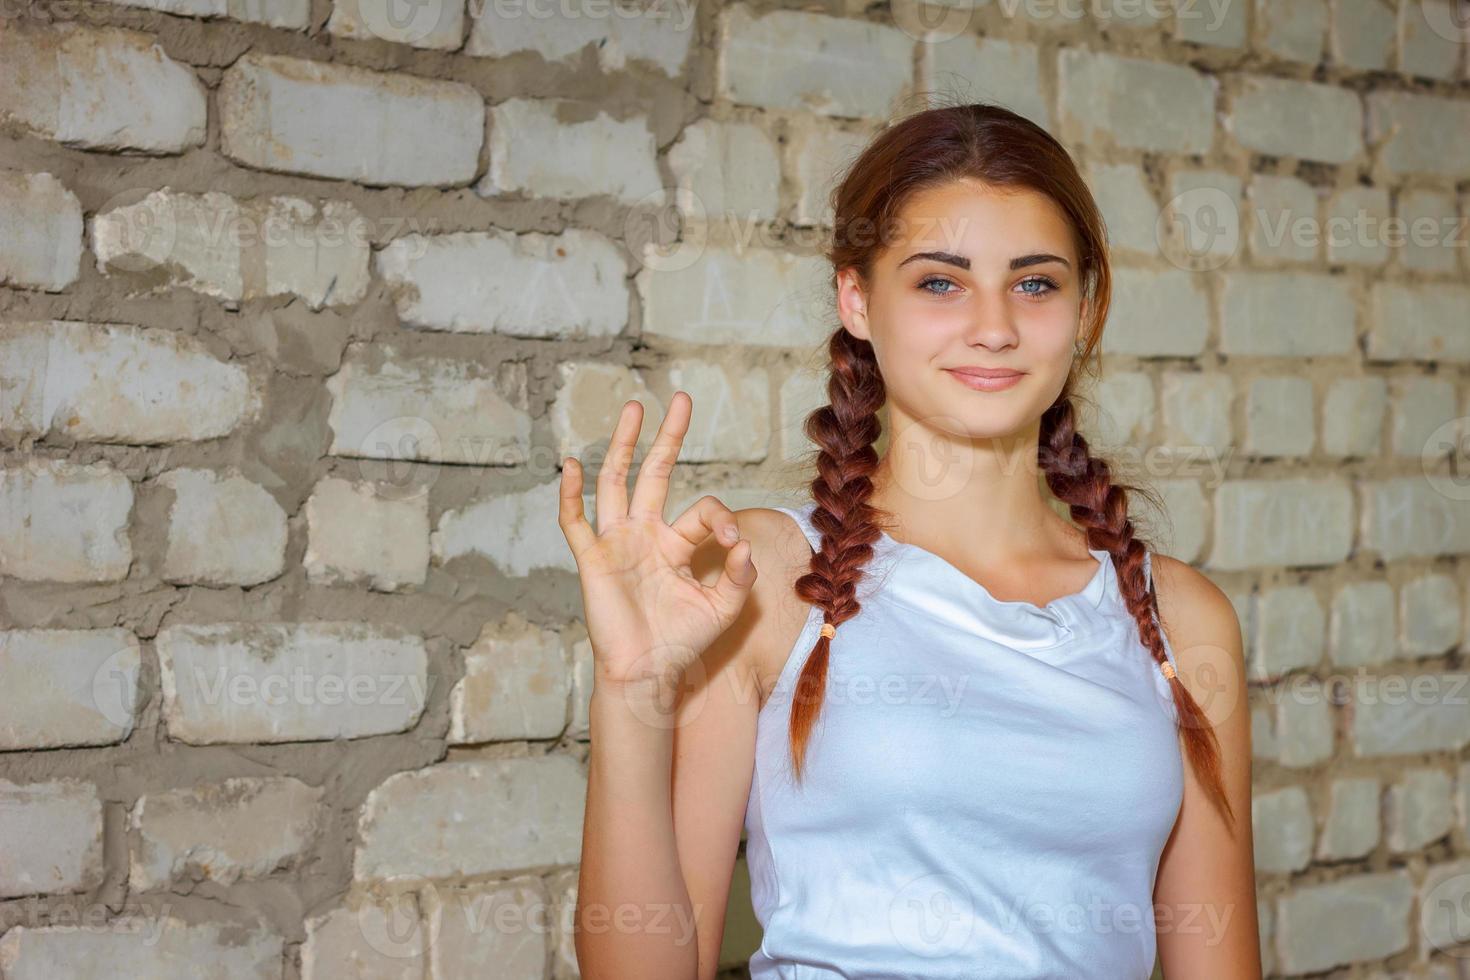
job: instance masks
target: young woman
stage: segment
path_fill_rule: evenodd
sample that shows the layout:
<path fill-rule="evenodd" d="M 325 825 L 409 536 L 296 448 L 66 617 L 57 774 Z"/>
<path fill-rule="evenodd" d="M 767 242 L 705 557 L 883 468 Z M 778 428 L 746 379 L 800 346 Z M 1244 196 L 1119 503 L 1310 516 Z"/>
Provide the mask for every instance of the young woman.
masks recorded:
<path fill-rule="evenodd" d="M 565 459 L 559 521 L 577 561 L 595 665 L 589 780 L 577 914 L 577 955 L 587 980 L 705 980 L 714 976 L 742 826 L 763 943 L 749 962 L 754 980 L 999 978 L 1145 980 L 1158 960 L 1170 980 L 1250 980 L 1261 976 L 1251 838 L 1249 726 L 1240 627 L 1229 599 L 1200 572 L 1150 550 L 1128 518 L 1128 494 L 1078 433 L 1073 391 L 1098 345 L 1111 293 L 1105 231 L 1098 209 L 1065 149 L 1031 121 L 993 105 L 961 105 L 921 111 L 879 132 L 834 192 L 833 281 L 840 325 L 829 340 L 828 404 L 809 415 L 805 430 L 817 447 L 809 501 L 799 507 L 732 510 L 706 495 L 669 524 L 662 517 L 671 473 L 693 410 L 687 393 L 677 392 L 628 493 L 626 485 L 643 416 L 636 400 L 624 405 L 596 484 L 597 531 L 583 516 L 581 463 Z M 887 448 L 876 452 L 886 406 Z"/>

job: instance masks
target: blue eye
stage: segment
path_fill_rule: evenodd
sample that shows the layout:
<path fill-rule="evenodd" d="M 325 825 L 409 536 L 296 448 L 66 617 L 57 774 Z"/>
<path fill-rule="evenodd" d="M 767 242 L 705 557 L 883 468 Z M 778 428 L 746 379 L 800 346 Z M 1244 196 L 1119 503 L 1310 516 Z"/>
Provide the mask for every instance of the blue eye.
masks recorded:
<path fill-rule="evenodd" d="M 1042 276 L 1035 276 L 1022 281 L 1019 285 L 1023 287 L 1033 284 L 1049 287 L 1045 290 L 1031 290 L 1023 289 L 1022 292 L 1028 295 L 1035 296 L 1044 296 L 1049 292 L 1060 288 L 1058 283 L 1048 277 Z"/>
<path fill-rule="evenodd" d="M 934 276 L 925 279 L 919 283 L 919 288 L 930 292 L 934 295 L 946 295 L 953 291 L 949 290 L 939 291 L 930 290 L 926 289 L 930 284 L 941 283 L 952 286 L 956 285 L 950 280 L 942 277 Z"/>

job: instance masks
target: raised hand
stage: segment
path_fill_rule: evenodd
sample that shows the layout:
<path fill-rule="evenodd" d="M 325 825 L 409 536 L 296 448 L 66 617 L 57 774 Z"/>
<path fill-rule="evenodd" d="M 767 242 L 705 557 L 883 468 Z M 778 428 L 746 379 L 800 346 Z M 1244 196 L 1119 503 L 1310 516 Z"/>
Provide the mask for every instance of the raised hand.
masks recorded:
<path fill-rule="evenodd" d="M 636 477 L 630 503 L 626 484 L 642 422 L 643 408 L 635 399 L 624 404 L 610 441 L 608 456 L 598 476 L 596 495 L 597 530 L 593 529 L 584 515 L 582 503 L 583 473 L 579 459 L 565 458 L 560 487 L 559 524 L 571 548 L 578 568 L 597 685 L 677 686 L 685 669 L 736 619 L 757 577 L 749 540 L 740 538 L 734 513 L 713 495 L 703 496 L 670 524 L 662 519 L 669 483 L 692 413 L 692 398 L 678 390 Z M 696 548 L 712 534 L 728 549 L 719 581 L 707 587 L 694 576 L 689 565 Z"/>

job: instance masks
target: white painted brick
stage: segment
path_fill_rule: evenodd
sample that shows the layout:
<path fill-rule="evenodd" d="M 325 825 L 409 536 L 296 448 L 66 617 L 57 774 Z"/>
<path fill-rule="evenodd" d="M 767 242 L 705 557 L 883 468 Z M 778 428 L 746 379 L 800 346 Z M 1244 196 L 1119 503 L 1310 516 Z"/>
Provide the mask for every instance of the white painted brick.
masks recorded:
<path fill-rule="evenodd" d="M 1310 863 L 1313 844 L 1314 826 L 1310 804 L 1305 790 L 1298 785 L 1256 794 L 1252 800 L 1252 814 L 1255 869 L 1268 873 L 1287 873 L 1303 869 Z"/>
<path fill-rule="evenodd" d="M 1370 144 L 1378 145 L 1378 163 L 1392 175 L 1419 173 L 1457 179 L 1470 169 L 1470 102 L 1416 93 L 1380 91 L 1367 94 L 1367 131 Z"/>
<path fill-rule="evenodd" d="M 215 585 L 254 585 L 276 578 L 284 570 L 287 529 L 287 514 L 266 489 L 234 472 L 224 474 L 198 469 L 176 469 L 163 474 L 157 481 L 175 494 L 169 513 L 168 537 L 162 577 L 169 582 Z"/>
<path fill-rule="evenodd" d="M 103 810 L 95 786 L 69 778 L 50 782 L 18 784 L 0 778 L 0 849 L 7 855 L 0 867 L 0 899 L 23 896 L 83 892 L 100 885 L 103 879 Z M 15 695 L 7 690 L 7 699 Z"/>
<path fill-rule="evenodd" d="M 579 763 L 568 755 L 553 754 L 545 756 L 450 762 L 411 772 L 396 773 L 368 795 L 359 817 L 359 839 L 354 874 L 359 881 L 409 875 L 437 878 L 482 875 L 510 875 L 578 861 L 587 779 Z"/>
<path fill-rule="evenodd" d="M 171 330 L 142 328 L 125 324 L 54 320 L 0 324 L 0 387 L 10 394 L 0 405 L 0 430 L 41 437 L 53 432 L 74 440 L 144 444 L 213 438 L 228 434 L 259 412 L 260 398 L 244 368 L 216 359 L 198 339 Z"/>
<path fill-rule="evenodd" d="M 1065 47 L 1058 54 L 1058 82 L 1061 131 L 1069 138 L 1088 143 L 1108 141 L 1123 148 L 1175 153 L 1208 153 L 1214 142 L 1215 97 L 1211 78 L 1186 66 Z M 1142 100 L 1128 93 L 1147 91 L 1150 97 Z"/>
<path fill-rule="evenodd" d="M 1150 256 L 1159 254 L 1158 223 L 1160 209 L 1141 167 L 1131 163 L 1097 163 L 1089 165 L 1087 178 L 1095 199 L 1103 214 L 1111 247 Z M 1115 275 L 1125 271 L 1115 267 Z"/>
<path fill-rule="evenodd" d="M 638 400 L 644 407 L 645 423 L 639 434 L 637 445 L 640 454 L 650 448 L 657 432 L 657 425 L 648 425 L 647 420 L 662 418 L 667 406 L 649 387 L 642 372 L 619 364 L 596 361 L 565 361 L 557 366 L 559 384 L 556 398 L 550 408 L 549 414 L 560 457 L 583 453 L 590 446 L 606 442 L 622 406 L 629 400 Z"/>
<path fill-rule="evenodd" d="M 247 51 L 223 74 L 217 97 L 221 121 L 221 152 L 241 164 L 262 169 L 357 181 L 369 185 L 449 185 L 467 182 L 475 176 L 484 132 L 484 103 L 469 85 Z"/>
<path fill-rule="evenodd" d="M 0 170 L 0 223 L 7 231 L 0 241 L 0 284 L 58 292 L 75 282 L 79 274 L 82 239 L 82 213 L 78 198 L 58 179 L 50 173 L 26 173 Z"/>
<path fill-rule="evenodd" d="M 1391 448 L 1396 455 L 1418 459 L 1441 457 L 1455 448 L 1452 432 L 1446 430 L 1446 426 L 1454 422 L 1458 414 L 1455 386 L 1448 381 L 1422 376 L 1392 378 L 1390 386 L 1392 412 L 1390 420 Z"/>
<path fill-rule="evenodd" d="M 1311 669 L 1320 664 L 1325 646 L 1326 622 L 1325 615 L 1312 589 L 1306 586 L 1283 586 L 1264 590 L 1258 601 L 1258 615 L 1249 664 L 1251 679 L 1257 681 L 1275 680 L 1294 670 Z"/>
<path fill-rule="evenodd" d="M 726 248 L 706 247 L 689 263 L 676 268 L 643 268 L 634 276 L 643 309 L 642 335 L 708 345 L 772 346 L 810 348 L 822 343 L 829 334 L 824 318 L 816 315 L 812 298 L 830 276 L 830 264 L 821 258 L 752 248 L 740 253 Z"/>
<path fill-rule="evenodd" d="M 20 466 L 0 468 L 0 574 L 33 581 L 82 582 L 118 581 L 126 576 L 134 558 L 127 528 L 134 497 L 130 480 L 105 463 L 82 465 L 51 459 L 32 459 Z"/>
<path fill-rule="evenodd" d="M 1354 752 L 1360 757 L 1398 756 L 1425 752 L 1460 751 L 1470 740 L 1470 698 L 1466 698 L 1467 676 L 1464 672 L 1431 672 L 1417 675 L 1389 674 L 1366 678 L 1353 686 L 1366 687 L 1366 695 L 1353 690 L 1349 711 Z"/>
<path fill-rule="evenodd" d="M 1362 485 L 1363 505 L 1361 546 L 1376 553 L 1386 562 L 1406 558 L 1470 553 L 1470 507 L 1465 500 L 1445 495 L 1440 489 L 1420 476 L 1365 481 Z"/>
<path fill-rule="evenodd" d="M 1325 37 L 1328 27 L 1328 8 L 1326 0 L 1257 0 L 1255 7 L 1256 46 L 1259 51 L 1275 58 L 1316 66 L 1322 58 Z"/>
<path fill-rule="evenodd" d="M 677 389 L 689 394 L 695 407 L 679 456 L 680 462 L 759 462 L 768 456 L 771 439 L 770 377 L 766 371 L 740 362 L 725 364 L 694 358 L 676 358 L 661 366 L 659 370 L 646 372 L 650 386 L 664 404 L 668 404 Z"/>
<path fill-rule="evenodd" d="M 1150 270 L 1119 267 L 1114 269 L 1114 293 L 1102 339 L 1102 353 L 1141 356 L 1194 356 L 1203 352 L 1209 333 L 1209 307 L 1203 281 L 1197 274 L 1179 270 Z"/>
<path fill-rule="evenodd" d="M 1395 16 L 1392 6 L 1379 0 L 1332 0 L 1332 21 L 1329 34 L 1329 50 L 1332 60 L 1345 67 L 1360 70 L 1381 70 L 1387 68 L 1396 33 Z"/>
<path fill-rule="evenodd" d="M 310 0 L 218 0 L 108 0 L 108 2 L 180 15 L 207 18 L 226 18 L 283 29 L 304 30 L 310 23 Z"/>
<path fill-rule="evenodd" d="M 1414 885 L 1405 870 L 1350 875 L 1325 883 L 1298 887 L 1279 898 L 1275 927 L 1278 970 L 1286 974 L 1317 973 L 1335 966 L 1386 958 L 1408 948 Z"/>
<path fill-rule="evenodd" d="M 465 676 L 452 688 L 450 743 L 467 744 L 516 739 L 545 739 L 558 737 L 567 725 L 571 678 L 569 654 L 558 633 L 533 625 L 513 612 L 502 622 L 485 624 L 474 644 L 464 650 Z"/>
<path fill-rule="evenodd" d="M 1241 180 L 1236 176 L 1219 170 L 1179 170 L 1172 174 L 1167 192 L 1169 197 L 1161 217 L 1158 237 L 1171 264 L 1181 269 L 1202 270 L 1218 268 L 1231 260 L 1240 250 L 1241 239 L 1240 216 L 1243 209 Z"/>
<path fill-rule="evenodd" d="M 1321 229 L 1316 190 L 1299 178 L 1262 174 L 1255 174 L 1247 187 L 1247 236 L 1252 256 L 1260 261 L 1314 262 L 1320 252 Z"/>
<path fill-rule="evenodd" d="M 525 462 L 530 452 L 531 419 L 528 413 L 525 364 L 404 354 L 390 345 L 353 343 L 348 348 L 339 371 L 325 382 L 333 400 L 328 421 L 334 435 L 329 452 L 338 456 L 504 466 Z"/>
<path fill-rule="evenodd" d="M 1228 375 L 1180 371 L 1169 371 L 1162 376 L 1161 395 L 1164 444 L 1175 448 L 1193 450 L 1204 449 L 1221 453 L 1230 449 L 1233 441 L 1231 419 L 1234 383 Z"/>
<path fill-rule="evenodd" d="M 1249 5 L 1244 3 L 1209 4 L 1180 0 L 1174 4 L 1174 36 L 1180 40 L 1215 47 L 1231 49 L 1243 48 L 1247 42 L 1247 18 Z"/>
<path fill-rule="evenodd" d="M 1363 111 L 1358 96 L 1350 90 L 1320 83 L 1255 76 L 1241 78 L 1239 90 L 1232 101 L 1225 124 L 1238 143 L 1248 149 L 1276 156 L 1296 157 L 1329 163 L 1345 163 L 1359 156 L 1363 150 L 1362 131 Z"/>
<path fill-rule="evenodd" d="M 136 892 L 164 888 L 174 881 L 207 880 L 229 886 L 242 879 L 258 878 L 300 862 L 324 821 L 323 790 L 288 777 L 237 777 L 218 783 L 146 794 L 133 807 L 129 823 L 132 834 L 129 887 Z"/>
<path fill-rule="evenodd" d="M 1279 479 L 1239 479 L 1226 481 L 1215 493 L 1214 545 L 1208 564 L 1212 569 L 1235 570 L 1278 565 L 1333 565 L 1346 559 L 1353 544 L 1354 502 L 1350 485 L 1337 477 L 1299 477 Z"/>
<path fill-rule="evenodd" d="M 1322 415 L 1323 421 L 1322 450 L 1330 455 L 1363 457 L 1376 455 L 1381 451 L 1383 422 L 1387 406 L 1387 382 L 1381 377 L 1341 377 L 1333 380 L 1324 399 Z"/>
<path fill-rule="evenodd" d="M 470 6 L 475 18 L 465 49 L 468 55 L 501 58 L 532 51 L 546 61 L 558 63 L 570 68 L 581 64 L 582 53 L 590 43 L 600 70 L 607 72 L 623 71 L 635 63 L 645 63 L 672 77 L 678 77 L 695 37 L 695 4 L 657 4 L 642 6 L 605 5 L 592 0 L 568 0 L 552 5 L 509 3 L 481 3 Z"/>
<path fill-rule="evenodd" d="M 692 219 L 717 223 L 730 223 L 737 232 L 748 231 L 751 225 L 772 221 L 778 213 L 781 172 L 777 144 L 763 128 L 750 123 L 701 119 L 684 129 L 666 156 L 676 185 L 675 201 L 681 213 Z"/>
<path fill-rule="evenodd" d="M 1411 579 L 1401 587 L 1399 613 L 1400 633 L 1398 639 L 1401 652 L 1414 656 L 1442 655 L 1457 645 L 1461 634 L 1461 616 L 1459 588 L 1452 577 L 1441 574 L 1428 574 Z"/>
<path fill-rule="evenodd" d="M 552 957 L 553 980 L 577 980 L 580 976 L 575 948 L 578 874 L 572 871 L 564 871 L 547 879 L 555 909 Z M 740 874 L 746 859 L 737 857 L 736 873 Z M 748 869 L 744 873 L 748 880 Z"/>
<path fill-rule="evenodd" d="M 465 28 L 465 0 L 438 0 L 405 8 L 396 7 L 392 0 L 335 0 L 326 30 L 333 35 L 362 40 L 378 40 L 421 48 L 450 51 L 457 49 L 463 44 Z M 495 6 L 486 2 L 479 6 Z"/>
<path fill-rule="evenodd" d="M 1461 947 L 1464 942 L 1463 929 L 1458 912 L 1470 902 L 1470 860 L 1461 859 L 1444 863 L 1431 864 L 1425 871 L 1418 898 L 1420 913 L 1417 924 L 1420 941 L 1420 956 L 1425 957 Z M 1459 954 L 1450 954 L 1450 961 L 1436 964 L 1428 975 L 1429 980 L 1456 980 L 1458 973 Z M 1435 969 L 1442 966 L 1444 971 Z"/>
<path fill-rule="evenodd" d="M 1451 80 L 1455 78 L 1461 50 L 1470 42 L 1470 27 L 1464 23 L 1463 15 L 1453 3 L 1442 0 L 1421 0 L 1421 2 L 1401 5 L 1398 20 L 1398 69 L 1404 75 L 1435 79 Z"/>
<path fill-rule="evenodd" d="M 8 980 L 100 980 L 104 978 L 136 977 L 151 980 L 201 980 L 201 964 L 208 964 L 208 977 L 228 977 L 232 980 L 281 980 L 283 973 L 283 939 L 262 924 L 248 928 L 238 923 L 189 923 L 174 917 L 149 918 L 125 916 L 109 920 L 106 929 L 68 925 L 39 927 L 17 926 L 0 938 L 0 967 Z"/>
<path fill-rule="evenodd" d="M 566 732 L 569 737 L 585 741 L 590 739 L 590 701 L 595 679 L 594 675 L 595 661 L 589 640 L 584 637 L 572 645 L 573 679 L 571 719 Z"/>
<path fill-rule="evenodd" d="M 796 225 L 832 227 L 834 219 L 831 196 L 876 130 L 868 126 L 855 130 L 841 128 L 825 118 L 801 115 L 790 120 L 786 148 L 786 169 L 788 177 L 795 186 L 795 200 L 791 219 Z"/>
<path fill-rule="evenodd" d="M 90 234 L 99 271 L 109 275 L 142 273 L 154 293 L 182 286 L 231 303 L 278 295 L 299 295 L 312 309 L 358 302 L 369 286 L 367 232 L 361 214 L 349 204 L 329 200 L 318 205 L 303 199 L 281 196 L 240 201 L 222 193 L 184 194 L 167 189 L 151 192 L 141 200 L 105 211 L 90 220 Z"/>
<path fill-rule="evenodd" d="M 566 100 L 511 98 L 489 108 L 489 168 L 475 188 L 483 196 L 514 194 L 530 197 L 574 199 L 604 196 L 624 205 L 662 206 L 667 199 L 656 164 L 657 147 L 648 118 L 638 115 L 618 119 L 602 109 Z M 599 161 L 597 166 L 587 166 L 589 160 Z"/>
<path fill-rule="evenodd" d="M 7 709 L 0 723 L 0 750 L 36 749 L 113 744 L 125 740 L 133 730 L 137 713 L 137 689 L 141 658 L 138 640 L 129 630 L 114 628 L 93 630 L 17 630 L 0 632 L 0 688 L 5 691 Z"/>
<path fill-rule="evenodd" d="M 156 639 L 164 701 L 163 714 L 170 738 L 192 744 L 302 741 L 350 738 L 405 731 L 417 723 L 427 696 L 427 657 L 422 638 L 396 630 L 350 622 L 310 622 L 306 623 L 233 623 L 169 626 L 159 632 Z"/>
<path fill-rule="evenodd" d="M 1364 857 L 1376 847 L 1381 836 L 1380 815 L 1380 782 L 1374 777 L 1351 777 L 1333 780 L 1330 789 L 1329 809 L 1318 843 L 1316 857 L 1323 860 L 1342 860 Z"/>
<path fill-rule="evenodd" d="M 1419 768 L 1407 771 L 1389 787 L 1385 802 L 1386 839 L 1390 850 L 1399 853 L 1421 850 L 1449 833 L 1454 819 L 1451 778 L 1447 773 L 1436 769 Z"/>
<path fill-rule="evenodd" d="M 1155 393 L 1152 378 L 1144 372 L 1109 372 L 1098 380 L 1092 402 L 1080 402 L 1078 406 L 1084 416 L 1080 428 L 1091 444 L 1097 447 L 1126 446 L 1151 437 L 1155 421 Z"/>
<path fill-rule="evenodd" d="M 429 930 L 435 941 L 428 980 L 457 980 L 461 978 L 494 976 L 499 980 L 545 980 L 546 963 L 556 918 L 545 885 L 539 878 L 523 878 L 497 886 L 454 891 L 435 890 L 439 901 L 430 909 Z"/>
<path fill-rule="evenodd" d="M 978 37 L 965 33 L 919 44 L 921 88 L 942 105 L 957 101 L 981 101 L 997 103 L 1025 117 L 1048 131 L 1052 131 L 1053 123 L 1046 99 L 1039 46 L 1034 44 Z"/>
<path fill-rule="evenodd" d="M 1470 308 L 1470 287 L 1424 283 L 1404 283 L 1381 281 L 1373 284 L 1371 291 L 1371 319 L 1367 339 L 1367 357 L 1376 360 L 1419 360 L 1464 363 L 1470 360 L 1470 330 L 1465 329 L 1466 318 L 1465 311 Z"/>
<path fill-rule="evenodd" d="M 426 935 L 419 904 L 413 893 L 405 893 L 381 902 L 366 896 L 352 896 L 345 906 L 306 920 L 306 938 L 301 948 L 301 980 L 424 980 L 428 954 L 427 943 L 432 940 L 437 947 L 437 935 Z"/>
<path fill-rule="evenodd" d="M 1329 647 L 1333 664 L 1339 667 L 1359 667 L 1385 663 L 1396 658 L 1395 602 L 1393 589 L 1386 581 L 1373 580 L 1345 584 L 1334 596 L 1332 603 Z"/>
<path fill-rule="evenodd" d="M 459 557 L 474 555 L 483 556 L 509 575 L 519 577 L 541 567 L 576 572 L 577 566 L 558 524 L 559 498 L 558 481 L 552 481 L 521 492 L 489 497 L 444 513 L 431 537 L 431 551 L 437 563 L 442 564 Z M 595 527 L 595 507 L 584 499 L 584 512 Z"/>
<path fill-rule="evenodd" d="M 1194 563 L 1201 559 L 1209 524 L 1208 516 L 1209 508 L 1199 482 L 1191 478 L 1160 479 L 1153 485 L 1162 498 L 1168 519 L 1157 533 L 1157 546 L 1159 550 L 1182 561 Z"/>
<path fill-rule="evenodd" d="M 900 30 L 870 22 L 791 10 L 777 10 L 759 14 L 741 2 L 721 11 L 717 71 L 717 95 L 740 104 L 842 117 L 887 118 L 912 90 L 914 40 Z"/>
<path fill-rule="evenodd" d="M 1221 353 L 1254 356 L 1329 356 L 1347 354 L 1355 351 L 1355 305 L 1349 283 L 1344 277 L 1313 274 L 1245 271 L 1225 273 L 1221 298 Z"/>
<path fill-rule="evenodd" d="M 1251 714 L 1252 748 L 1253 758 L 1275 761 L 1280 752 L 1273 725 L 1273 716 L 1268 705 L 1260 704 L 1252 707 Z"/>
<path fill-rule="evenodd" d="M 780 444 L 780 459 L 784 462 L 798 460 L 806 453 L 816 448 L 805 432 L 805 421 L 811 412 L 828 404 L 827 389 L 827 372 L 807 367 L 799 367 L 782 382 L 778 393 L 779 415 L 777 436 Z"/>
<path fill-rule="evenodd" d="M 390 592 L 412 585 L 423 585 L 427 577 L 429 528 L 427 493 L 412 494 L 400 499 L 371 484 L 329 477 L 318 482 L 305 506 L 308 534 L 304 564 L 309 581 L 318 584 L 366 584 L 376 590 Z"/>
<path fill-rule="evenodd" d="M 1387 223 L 1390 209 L 1387 189 L 1356 186 L 1337 192 L 1330 197 L 1326 209 L 1327 214 L 1325 239 L 1328 261 L 1332 263 L 1376 267 L 1385 263 L 1389 256 Z"/>
<path fill-rule="evenodd" d="M 1313 385 L 1308 378 L 1285 376 L 1255 378 L 1247 390 L 1245 450 L 1253 455 L 1273 457 L 1305 456 L 1311 452 L 1315 443 Z"/>
<path fill-rule="evenodd" d="M 1281 765 L 1292 768 L 1312 767 L 1331 759 L 1335 749 L 1335 721 L 1329 693 L 1315 678 L 1295 677 L 1278 706 L 1276 720 L 1278 747 L 1276 758 Z"/>
<path fill-rule="evenodd" d="M 1456 251 L 1466 251 L 1467 227 L 1456 214 L 1455 202 L 1450 195 L 1423 189 L 1408 189 L 1398 193 L 1397 216 L 1402 225 L 1403 244 L 1396 249 L 1402 267 L 1409 270 L 1434 274 L 1454 274 L 1456 270 Z"/>
<path fill-rule="evenodd" d="M 1470 830 L 1470 762 L 1461 762 L 1456 771 L 1456 803 L 1457 818 L 1462 834 Z"/>
<path fill-rule="evenodd" d="M 104 150 L 133 150 L 148 153 L 176 153 L 204 143 L 206 120 L 206 91 L 190 67 L 171 60 L 152 35 L 110 27 L 90 27 L 71 22 L 42 25 L 29 18 L 10 18 L 0 37 L 0 120 L 11 119 L 42 136 L 67 145 Z"/>
<path fill-rule="evenodd" d="M 376 254 L 375 265 L 378 275 L 390 284 L 400 320 L 409 326 L 466 333 L 489 333 L 544 339 L 606 337 L 618 334 L 627 325 L 629 298 L 627 262 L 614 243 L 601 234 L 572 228 L 558 234 L 514 233 L 493 229 L 483 232 L 462 232 L 439 235 L 409 235 L 395 240 Z"/>

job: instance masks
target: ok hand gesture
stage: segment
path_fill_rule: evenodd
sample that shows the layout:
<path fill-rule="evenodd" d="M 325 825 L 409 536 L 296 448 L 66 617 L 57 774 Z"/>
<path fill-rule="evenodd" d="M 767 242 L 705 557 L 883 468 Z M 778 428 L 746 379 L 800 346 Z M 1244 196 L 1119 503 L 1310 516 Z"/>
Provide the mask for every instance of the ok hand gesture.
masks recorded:
<path fill-rule="evenodd" d="M 678 390 L 636 477 L 631 502 L 625 488 L 642 422 L 643 406 L 635 400 L 625 402 L 611 438 L 607 458 L 598 475 L 596 497 L 597 530 L 585 518 L 582 503 L 583 474 L 579 459 L 565 458 L 560 487 L 559 522 L 577 563 L 597 684 L 676 686 L 688 666 L 737 618 L 757 577 L 749 540 L 740 538 L 734 513 L 713 495 L 703 496 L 670 524 L 662 519 L 669 481 L 692 415 L 692 398 Z M 691 556 L 712 533 L 728 550 L 719 580 L 712 586 L 703 585 L 690 571 Z"/>

